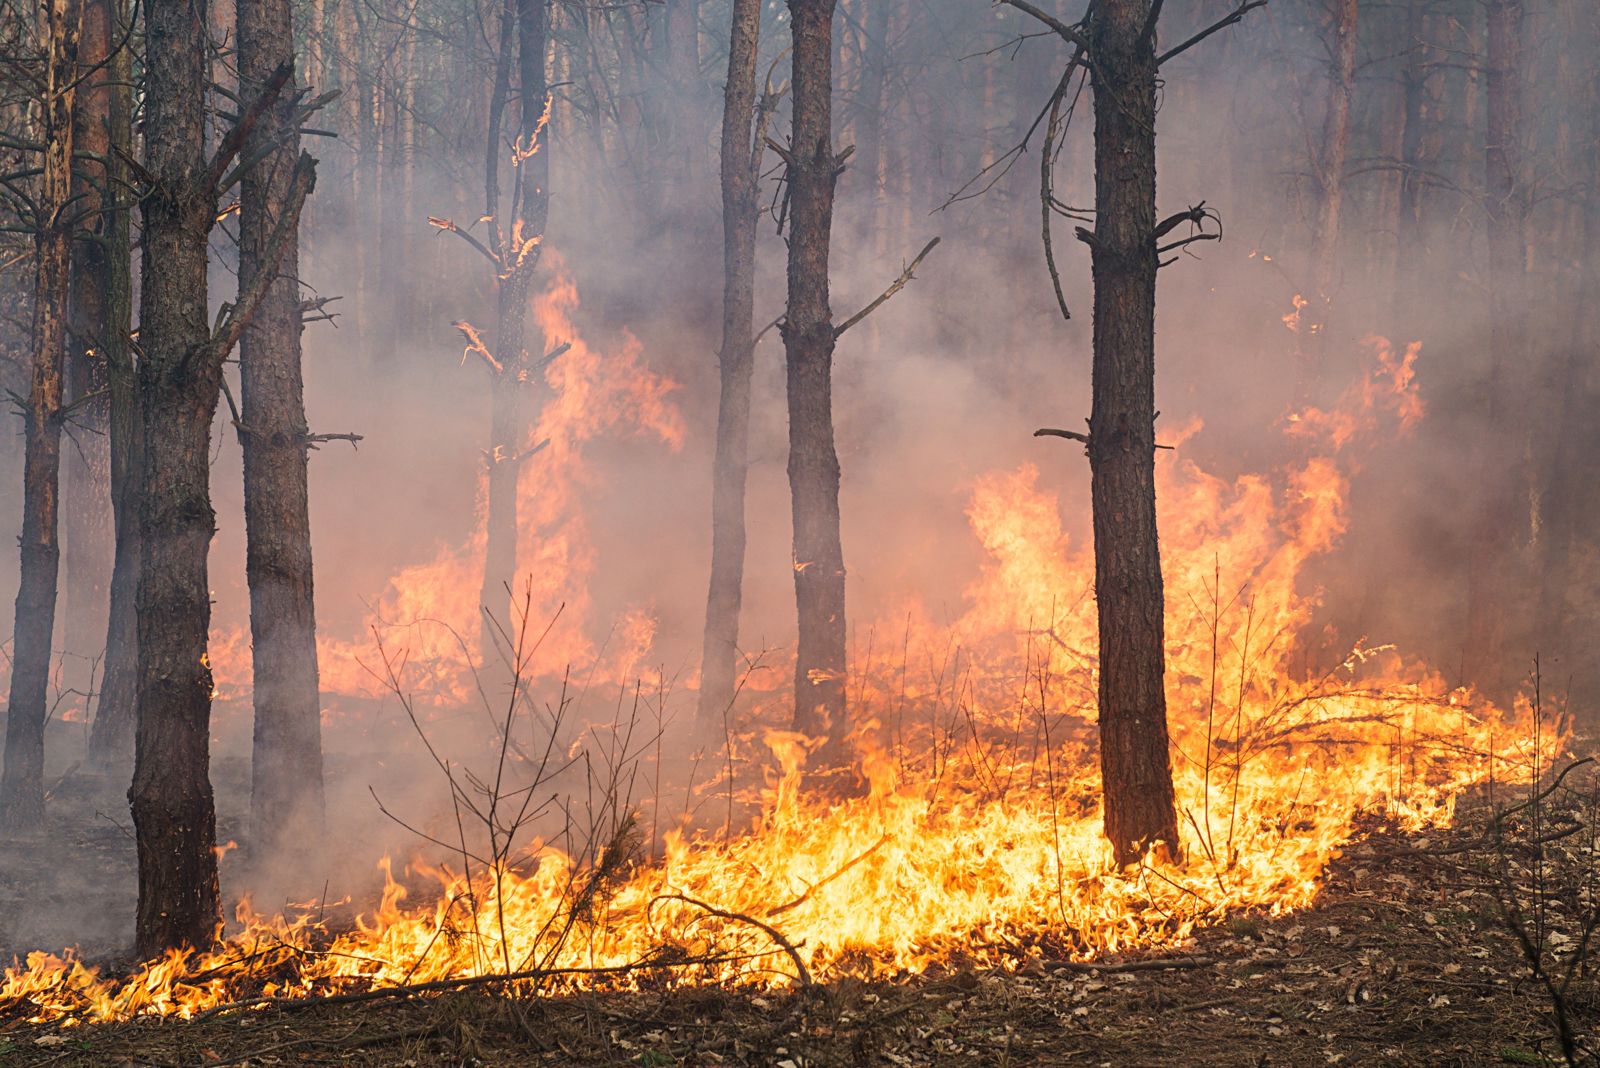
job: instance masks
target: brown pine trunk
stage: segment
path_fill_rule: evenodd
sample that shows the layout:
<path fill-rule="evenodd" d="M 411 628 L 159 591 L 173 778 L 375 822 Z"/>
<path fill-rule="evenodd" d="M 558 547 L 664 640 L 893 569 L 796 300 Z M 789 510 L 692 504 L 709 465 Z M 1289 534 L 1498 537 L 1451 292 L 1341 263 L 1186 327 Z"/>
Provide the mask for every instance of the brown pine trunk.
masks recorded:
<path fill-rule="evenodd" d="M 116 19 L 112 0 L 86 0 L 83 11 L 78 67 L 91 72 L 77 91 L 73 115 L 75 150 L 80 157 L 74 178 L 75 211 L 92 212 L 71 253 L 71 330 L 65 370 L 65 398 L 72 407 L 73 447 L 64 452 L 62 508 L 65 611 L 63 631 L 63 679 L 66 686 L 86 693 L 99 681 L 94 670 L 105 636 L 113 547 L 107 431 L 107 365 L 105 359 L 111 267 L 105 238 L 108 219 L 101 196 L 108 183 L 105 161 L 110 153 L 110 110 L 114 88 L 106 62 L 110 55 Z"/>
<path fill-rule="evenodd" d="M 719 355 L 720 391 L 718 423 L 713 471 L 712 552 L 698 712 L 701 725 L 719 724 L 735 696 L 739 625 L 746 546 L 745 503 L 754 343 L 754 295 L 755 245 L 759 206 L 759 166 L 763 148 L 755 136 L 756 82 L 761 9 L 759 0 L 734 0 L 721 139 L 721 183 L 723 208 L 724 276 L 722 343 Z"/>
<path fill-rule="evenodd" d="M 795 730 L 826 741 L 817 761 L 825 769 L 842 762 L 847 731 L 845 582 L 839 501 L 840 469 L 834 442 L 831 375 L 836 336 L 829 299 L 829 261 L 836 180 L 841 164 L 831 145 L 833 0 L 788 0 L 793 38 L 793 125 L 787 171 L 789 203 L 788 304 L 781 330 L 786 350 L 794 570 L 798 617 L 798 640 L 795 685 Z"/>
<path fill-rule="evenodd" d="M 139 399 L 144 441 L 140 502 L 142 553 L 137 599 L 138 711 L 135 772 L 130 797 L 139 854 L 139 897 L 135 944 L 141 956 L 150 956 L 174 946 L 210 944 L 220 927 L 213 798 L 209 777 L 209 725 L 212 679 L 206 656 L 210 603 L 206 564 L 215 521 L 209 497 L 209 433 L 220 384 L 220 365 L 207 358 L 207 243 L 216 202 L 203 191 L 206 6 L 187 0 L 145 0 L 147 52 L 144 162 L 156 185 L 142 203 Z"/>
<path fill-rule="evenodd" d="M 135 606 L 140 554 L 138 496 L 141 468 L 142 427 L 138 409 L 137 382 L 129 335 L 132 313 L 130 201 L 125 188 L 128 168 L 123 157 L 132 153 L 132 51 L 119 49 L 108 69 L 112 87 L 109 140 L 124 154 L 111 153 L 109 194 L 114 200 L 102 224 L 108 267 L 108 293 L 104 348 L 107 384 L 109 475 L 115 537 L 102 682 L 89 742 L 89 759 L 101 768 L 126 767 L 132 760 L 136 710 L 137 678 L 137 622 Z M 116 36 L 121 39 L 128 16 L 118 4 Z"/>
<path fill-rule="evenodd" d="M 1505 621 L 1511 589 L 1507 574 L 1515 559 L 1527 471 L 1522 461 L 1528 436 L 1521 378 L 1510 371 L 1522 354 L 1526 311 L 1525 238 L 1526 193 L 1521 184 L 1521 84 L 1523 0 L 1490 0 L 1487 9 L 1486 118 L 1485 172 L 1487 213 L 1490 349 L 1489 365 L 1483 388 L 1485 424 L 1476 436 L 1476 460 L 1480 476 L 1479 502 L 1468 587 L 1466 665 L 1470 674 L 1494 691 L 1514 674 L 1504 668 Z"/>
<path fill-rule="evenodd" d="M 275 269 L 264 266 L 272 234 L 285 209 L 300 145 L 287 97 L 261 117 L 244 149 L 247 158 L 266 152 L 242 180 L 239 284 L 244 290 L 266 269 L 276 275 L 240 340 L 241 402 L 247 580 L 250 592 L 253 665 L 252 838 L 270 856 L 285 846 L 300 848 L 315 840 L 323 821 L 322 749 L 307 477 L 307 428 L 303 395 L 297 237 L 287 233 Z M 293 62 L 293 21 L 290 0 L 238 0 L 239 65 L 243 100 L 257 97 L 278 67 Z"/>
<path fill-rule="evenodd" d="M 73 152 L 73 115 L 81 10 L 75 0 L 51 0 L 44 10 L 47 49 L 42 119 L 44 146 L 40 206 L 42 213 L 35 236 L 36 264 L 32 333 L 33 359 L 30 391 L 24 414 L 24 495 L 19 584 L 16 605 L 3 771 L 0 775 L 0 822 L 14 829 L 40 830 L 44 817 L 44 732 L 59 570 L 58 507 L 63 371 L 68 335 L 71 230 L 69 226 Z"/>
<path fill-rule="evenodd" d="M 1158 844 L 1176 854 L 1178 839 L 1169 753 L 1164 682 L 1164 601 L 1155 501 L 1154 454 L 1154 333 L 1157 254 L 1154 240 L 1156 185 L 1154 129 L 1157 79 L 1153 35 L 1141 34 L 1150 13 L 1150 0 L 1102 0 L 1090 27 L 1094 90 L 1096 219 L 1091 245 L 1094 290 L 1092 400 L 1089 444 L 1099 640 L 1099 724 L 1106 832 L 1120 864 L 1132 863 Z"/>
<path fill-rule="evenodd" d="M 543 236 L 548 216 L 549 137 L 539 127 L 548 95 L 545 64 L 548 35 L 548 0 L 508 0 L 506 18 L 515 20 L 520 109 L 515 141 L 521 153 L 539 140 L 538 150 L 513 167 L 512 198 L 507 220 L 498 220 L 498 172 L 503 156 L 498 120 L 491 122 L 486 160 L 488 215 L 496 217 L 497 249 L 501 264 L 497 287 L 496 369 L 493 387 L 487 487 L 486 548 L 481 603 L 485 610 L 480 649 L 492 672 L 505 681 L 503 668 L 511 653 L 506 638 L 517 629 L 510 610 L 515 599 L 507 594 L 515 589 L 519 519 L 517 489 L 521 468 L 532 454 L 536 396 L 543 380 L 536 360 L 529 357 L 526 320 L 532 279 L 539 259 L 539 247 L 525 244 Z M 502 34 L 502 57 L 509 45 Z M 496 93 L 503 100 L 504 81 Z"/>

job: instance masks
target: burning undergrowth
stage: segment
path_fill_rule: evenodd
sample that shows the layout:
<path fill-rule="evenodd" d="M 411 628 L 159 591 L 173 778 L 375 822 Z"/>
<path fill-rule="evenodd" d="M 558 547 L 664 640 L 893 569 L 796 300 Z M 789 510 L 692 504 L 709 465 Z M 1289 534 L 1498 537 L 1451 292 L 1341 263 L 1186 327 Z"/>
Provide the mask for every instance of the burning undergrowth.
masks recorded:
<path fill-rule="evenodd" d="M 0 1010 L 44 1020 L 107 1020 L 146 1014 L 185 1016 L 266 999 L 346 995 L 403 985 L 434 989 L 489 975 L 536 990 L 714 983 L 762 986 L 923 971 L 959 961 L 1002 965 L 1035 955 L 1076 958 L 1182 944 L 1197 929 L 1245 909 L 1278 913 L 1311 903 L 1324 868 L 1367 820 L 1413 829 L 1449 820 L 1461 793 L 1487 777 L 1518 778 L 1554 746 L 1530 709 L 1496 710 L 1387 647 L 1359 647 L 1321 671 L 1304 647 L 1317 597 L 1297 586 L 1305 562 L 1334 548 L 1344 530 L 1344 498 L 1364 444 L 1408 430 L 1422 414 L 1413 374 L 1417 353 L 1372 339 L 1373 369 L 1330 411 L 1306 410 L 1287 421 L 1281 469 L 1225 481 L 1164 450 L 1159 472 L 1167 595 L 1169 720 L 1185 858 L 1118 870 L 1101 835 L 1094 736 L 1095 652 L 1091 554 L 1064 533 L 1058 503 L 1031 465 L 978 478 L 967 516 L 988 557 L 953 625 L 939 626 L 910 598 L 860 642 L 851 684 L 862 795 L 835 799 L 804 789 L 810 740 L 789 732 L 781 696 L 756 691 L 721 745 L 695 760 L 680 820 L 668 818 L 658 779 L 651 809 L 661 848 L 638 816 L 653 734 L 628 715 L 606 730 L 569 722 L 565 699 L 538 705 L 523 694 L 504 703 L 495 765 L 474 775 L 440 758 L 460 834 L 389 882 L 381 902 L 350 926 L 329 930 L 316 915 L 261 916 L 242 905 L 227 942 L 211 953 L 171 956 L 124 977 L 103 976 L 73 958 L 37 954 L 6 972 Z M 541 642 L 549 592 L 528 587 L 516 674 L 537 680 L 553 661 Z M 370 673 L 417 721 L 415 658 L 387 646 Z M 432 646 L 422 661 L 426 693 L 450 692 L 472 663 L 466 641 Z M 646 405 L 638 392 L 637 425 L 672 442 L 670 409 Z M 448 596 L 471 606 L 478 576 L 464 566 Z M 558 647 L 561 658 L 593 658 L 592 648 Z M 1175 446 L 1199 428 L 1192 425 L 1163 437 Z"/>

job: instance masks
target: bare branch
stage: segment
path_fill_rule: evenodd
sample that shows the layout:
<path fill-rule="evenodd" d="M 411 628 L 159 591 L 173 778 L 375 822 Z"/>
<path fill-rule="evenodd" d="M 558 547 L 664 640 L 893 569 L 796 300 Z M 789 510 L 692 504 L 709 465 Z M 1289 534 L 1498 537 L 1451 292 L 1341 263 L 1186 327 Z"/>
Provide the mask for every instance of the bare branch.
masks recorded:
<path fill-rule="evenodd" d="M 1085 50 L 1089 47 L 1088 42 L 1082 31 L 1082 24 L 1070 25 L 1025 0 L 1000 0 L 1001 3 L 1011 6 L 1033 17 L 1043 23 L 1067 41 Z"/>
<path fill-rule="evenodd" d="M 1174 48 L 1160 55 L 1156 62 L 1158 67 L 1191 48 L 1210 36 L 1223 29 L 1236 24 L 1251 10 L 1265 6 L 1270 0 L 1242 0 L 1238 8 L 1220 20 L 1195 34 Z"/>
<path fill-rule="evenodd" d="M 294 168 L 283 210 L 268 241 L 256 273 L 237 301 L 222 318 L 206 350 L 209 358 L 219 363 L 226 359 L 278 276 L 278 268 L 290 236 L 296 231 L 304 204 L 316 181 L 316 162 L 308 153 L 302 152 Z"/>
<path fill-rule="evenodd" d="M 924 259 L 941 241 L 941 237 L 935 237 L 927 243 L 911 263 L 904 268 L 900 276 L 876 299 L 836 328 L 834 334 L 836 339 L 849 329 L 860 322 L 904 288 L 914 277 L 914 272 Z"/>

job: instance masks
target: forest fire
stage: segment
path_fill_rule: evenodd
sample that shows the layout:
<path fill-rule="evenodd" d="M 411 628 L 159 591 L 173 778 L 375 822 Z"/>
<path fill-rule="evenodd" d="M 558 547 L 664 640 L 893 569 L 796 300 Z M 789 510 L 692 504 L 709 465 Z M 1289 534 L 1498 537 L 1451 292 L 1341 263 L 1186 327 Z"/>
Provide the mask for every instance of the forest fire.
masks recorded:
<path fill-rule="evenodd" d="M 0 596 L 13 611 L 0 639 L 0 1063 L 124 1064 L 825 1065 L 1565 1063 L 1600 1061 L 1599 482 L 1600 374 L 1600 5 L 1582 0 L 1226 0 L 567 0 L 0 0 L 0 389 L 19 417 L 0 441 Z"/>
<path fill-rule="evenodd" d="M 1462 791 L 1487 780 L 1522 781 L 1555 750 L 1527 707 L 1505 714 L 1384 649 L 1361 649 L 1309 678 L 1294 673 L 1316 598 L 1295 588 L 1304 561 L 1333 547 L 1341 532 L 1345 480 L 1364 435 L 1410 428 L 1422 413 L 1411 370 L 1418 353 L 1373 340 L 1373 367 L 1333 411 L 1303 413 L 1286 425 L 1291 437 L 1318 448 L 1273 475 L 1221 481 L 1169 452 L 1160 470 L 1167 525 L 1173 750 L 1185 857 L 1118 870 L 1101 835 L 1098 777 L 1091 754 L 1095 663 L 1086 553 L 1067 544 L 1056 502 L 1031 466 L 979 479 L 967 515 L 990 560 L 967 592 L 968 610 L 950 630 L 912 622 L 903 659 L 914 664 L 960 651 L 944 679 L 906 682 L 903 665 L 867 667 L 859 701 L 874 719 L 858 736 L 867 795 L 843 800 L 808 795 L 802 784 L 809 739 L 768 728 L 759 814 L 748 831 L 730 833 L 686 826 L 667 832 L 656 859 L 640 860 L 641 830 L 632 812 L 618 807 L 583 847 L 537 840 L 501 863 L 416 862 L 350 930 L 326 931 L 311 915 L 262 917 L 243 903 L 226 944 L 207 954 L 176 953 L 126 978 L 102 977 L 75 959 L 36 954 L 7 972 L 0 1003 L 42 1021 L 118 1020 L 142 1014 L 192 1016 L 220 1006 L 506 974 L 544 991 L 653 982 L 783 985 L 851 974 L 903 974 L 965 962 L 1015 968 L 1038 956 L 1079 958 L 1182 945 L 1196 928 L 1245 910 L 1276 914 L 1310 904 L 1327 861 L 1372 820 L 1415 830 L 1448 820 Z"/>

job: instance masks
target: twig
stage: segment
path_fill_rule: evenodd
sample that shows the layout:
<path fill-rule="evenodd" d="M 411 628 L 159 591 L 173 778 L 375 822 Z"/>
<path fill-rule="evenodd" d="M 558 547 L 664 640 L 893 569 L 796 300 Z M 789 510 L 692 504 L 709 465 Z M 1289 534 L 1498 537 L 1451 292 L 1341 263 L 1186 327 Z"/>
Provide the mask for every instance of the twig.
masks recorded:
<path fill-rule="evenodd" d="M 840 877 L 875 853 L 892 838 L 886 833 L 875 844 L 834 872 L 811 886 L 796 899 L 768 911 L 765 915 L 770 918 L 792 910 L 805 903 L 817 891 Z"/>
<path fill-rule="evenodd" d="M 685 895 L 675 893 L 658 896 L 654 901 L 669 900 L 679 901 L 701 909 L 714 916 L 745 923 L 760 929 L 789 956 L 797 971 L 797 977 L 803 987 L 814 986 L 813 979 L 793 943 L 771 926 L 746 914 L 721 909 Z"/>

